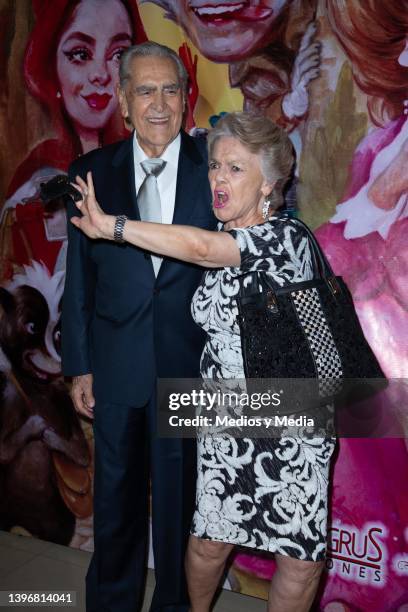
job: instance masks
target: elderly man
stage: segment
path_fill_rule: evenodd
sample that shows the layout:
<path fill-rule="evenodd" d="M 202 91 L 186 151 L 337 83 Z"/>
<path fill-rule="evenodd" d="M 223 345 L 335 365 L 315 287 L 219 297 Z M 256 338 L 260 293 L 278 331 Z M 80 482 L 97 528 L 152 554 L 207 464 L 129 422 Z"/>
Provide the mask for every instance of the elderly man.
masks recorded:
<path fill-rule="evenodd" d="M 159 258 L 138 248 L 120 243 L 125 218 L 167 223 L 187 224 L 210 229 L 216 225 L 211 212 L 205 143 L 191 138 L 181 128 L 186 101 L 187 76 L 183 64 L 173 51 L 159 44 L 149 42 L 127 49 L 121 59 L 119 97 L 122 115 L 135 129 L 130 139 L 87 153 L 71 165 L 70 178 L 92 171 L 98 200 L 105 211 L 118 216 L 115 232 L 116 242 L 90 241 L 70 223 L 66 283 L 63 304 L 63 354 L 64 374 L 73 377 L 73 398 L 77 411 L 93 419 L 95 448 L 94 511 L 94 553 L 86 579 L 88 612 L 135 612 L 141 602 L 146 561 L 149 472 L 152 485 L 153 546 L 156 576 L 156 584 L 151 611 L 180 612 L 188 609 L 183 566 L 183 561 L 194 500 L 195 450 L 191 440 L 161 439 L 156 434 L 156 381 L 158 377 L 167 378 L 198 377 L 203 338 L 190 316 L 190 302 L 202 272 L 194 265 Z M 78 214 L 72 203 L 68 215 Z"/>

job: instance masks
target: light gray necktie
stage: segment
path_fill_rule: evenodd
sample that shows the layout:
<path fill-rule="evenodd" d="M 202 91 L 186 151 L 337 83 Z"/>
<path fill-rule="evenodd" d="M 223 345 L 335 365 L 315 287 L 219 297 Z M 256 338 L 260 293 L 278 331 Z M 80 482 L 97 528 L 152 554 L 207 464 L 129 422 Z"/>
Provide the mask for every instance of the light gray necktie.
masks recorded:
<path fill-rule="evenodd" d="M 162 221 L 160 196 L 157 183 L 157 178 L 166 165 L 166 161 L 156 158 L 151 158 L 144 161 L 140 164 L 146 175 L 146 176 L 138 192 L 137 199 L 139 209 L 140 217 L 142 221 L 161 223 Z M 162 258 L 152 254 L 152 261 L 155 274 L 157 276 L 162 260 Z"/>

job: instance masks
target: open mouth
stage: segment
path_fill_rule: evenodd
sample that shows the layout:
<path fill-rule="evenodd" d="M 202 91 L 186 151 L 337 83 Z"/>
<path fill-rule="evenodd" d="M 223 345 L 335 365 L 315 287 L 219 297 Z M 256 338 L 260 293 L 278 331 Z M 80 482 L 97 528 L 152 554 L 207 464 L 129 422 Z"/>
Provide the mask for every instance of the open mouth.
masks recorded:
<path fill-rule="evenodd" d="M 147 121 L 151 124 L 156 125 L 164 125 L 168 123 L 169 119 L 168 117 L 156 117 L 158 118 L 152 117 L 147 117 Z"/>
<path fill-rule="evenodd" d="M 108 105 L 113 95 L 107 94 L 102 94 L 94 93 L 87 96 L 82 96 L 86 101 L 88 105 L 91 109 L 100 111 L 105 109 Z"/>
<path fill-rule="evenodd" d="M 213 204 L 214 208 L 221 208 L 225 207 L 229 199 L 228 195 L 225 191 L 221 190 L 215 190 L 214 193 L 214 199 Z"/>
<path fill-rule="evenodd" d="M 274 9 L 264 6 L 262 2 L 258 3 L 255 7 L 251 0 L 231 2 L 219 2 L 208 0 L 190 0 L 190 8 L 200 20 L 217 24 L 228 21 L 235 20 L 246 22 L 258 21 L 266 18 L 272 15 Z"/>

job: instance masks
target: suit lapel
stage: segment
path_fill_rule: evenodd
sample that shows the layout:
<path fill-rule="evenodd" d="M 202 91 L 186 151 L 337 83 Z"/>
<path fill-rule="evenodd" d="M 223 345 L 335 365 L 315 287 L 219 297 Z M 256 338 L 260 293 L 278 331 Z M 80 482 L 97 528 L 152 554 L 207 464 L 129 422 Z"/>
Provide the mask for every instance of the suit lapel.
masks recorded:
<path fill-rule="evenodd" d="M 112 214 L 118 215 L 123 213 L 133 220 L 140 220 L 139 210 L 137 204 L 134 167 L 133 150 L 133 136 L 125 141 L 115 155 L 112 161 L 113 169 L 113 192 L 111 206 Z"/>
<path fill-rule="evenodd" d="M 194 139 L 181 130 L 181 143 L 178 163 L 177 182 L 176 186 L 175 205 L 172 224 L 177 224 L 188 225 L 200 198 L 197 195 L 197 186 L 201 183 L 199 175 L 201 166 L 203 162 L 202 156 L 194 143 Z M 158 274 L 157 279 L 163 280 L 163 277 L 167 278 L 170 271 L 175 260 L 166 258 L 163 261 Z"/>
<path fill-rule="evenodd" d="M 115 155 L 112 161 L 113 171 L 113 178 L 112 201 L 110 205 L 110 212 L 115 215 L 124 214 L 130 219 L 140 221 L 140 216 L 137 202 L 134 165 L 133 146 L 133 133 L 131 137 L 125 141 Z M 149 254 L 145 251 L 145 258 L 152 277 L 154 278 L 154 272 L 151 258 Z M 134 252 L 129 249 L 129 253 Z"/>
<path fill-rule="evenodd" d="M 181 134 L 181 141 L 178 168 L 174 215 L 173 216 L 173 224 L 188 224 L 198 200 L 197 195 L 197 185 L 201 183 L 197 179 L 200 166 L 203 160 L 198 150 L 194 144 L 194 139 L 182 131 Z"/>
<path fill-rule="evenodd" d="M 194 143 L 194 139 L 181 131 L 181 142 L 178 165 L 175 205 L 173 219 L 173 224 L 187 224 L 193 213 L 198 200 L 197 195 L 198 174 L 203 160 L 201 155 Z M 116 215 L 125 213 L 130 219 L 140 220 L 135 187 L 135 180 L 133 150 L 133 135 L 124 141 L 112 159 L 113 173 L 113 180 L 112 199 L 109 203 L 109 212 Z"/>

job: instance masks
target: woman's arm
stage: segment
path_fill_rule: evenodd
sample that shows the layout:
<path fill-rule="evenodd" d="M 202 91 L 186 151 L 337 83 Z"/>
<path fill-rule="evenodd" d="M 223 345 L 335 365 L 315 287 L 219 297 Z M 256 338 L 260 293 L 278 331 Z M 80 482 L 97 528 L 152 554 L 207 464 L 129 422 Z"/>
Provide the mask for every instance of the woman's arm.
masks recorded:
<path fill-rule="evenodd" d="M 240 266 L 240 253 L 234 239 L 228 233 L 224 233 L 206 230 L 190 226 L 140 222 L 128 220 L 125 225 L 123 235 L 124 239 L 128 242 L 155 253 L 193 263 L 209 268 Z"/>
<path fill-rule="evenodd" d="M 233 237 L 227 233 L 209 231 L 189 226 L 154 223 L 127 220 L 124 227 L 123 236 L 126 241 L 134 245 L 161 255 L 189 262 L 210 268 L 240 266 L 240 251 Z M 113 240 L 116 216 L 106 215 L 100 207 L 95 197 L 92 175 L 88 171 L 86 184 L 78 175 L 76 186 L 84 198 L 76 204 L 83 217 L 72 217 L 71 222 L 89 237 L 102 239 Z"/>

